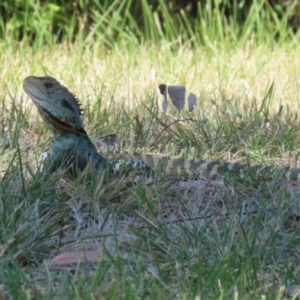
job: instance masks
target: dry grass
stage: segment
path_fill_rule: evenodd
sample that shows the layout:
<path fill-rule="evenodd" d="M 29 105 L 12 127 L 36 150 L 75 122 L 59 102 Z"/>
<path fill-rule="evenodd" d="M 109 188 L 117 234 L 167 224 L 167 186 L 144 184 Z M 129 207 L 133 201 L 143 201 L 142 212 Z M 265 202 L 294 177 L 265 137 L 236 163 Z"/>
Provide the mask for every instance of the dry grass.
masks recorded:
<path fill-rule="evenodd" d="M 21 85 L 22 79 L 30 74 L 55 76 L 69 87 L 83 102 L 92 101 L 102 94 L 103 89 L 107 98 L 114 94 L 116 99 L 134 107 L 137 99 L 141 99 L 147 92 L 151 91 L 162 82 L 186 85 L 188 90 L 192 90 L 204 100 L 208 100 L 212 96 L 218 96 L 222 91 L 227 97 L 234 96 L 243 99 L 247 96 L 261 99 L 265 94 L 267 86 L 274 81 L 276 88 L 276 103 L 294 103 L 298 99 L 299 85 L 299 62 L 297 45 L 288 46 L 283 49 L 275 47 L 271 49 L 263 46 L 255 47 L 250 44 L 244 49 L 220 49 L 213 50 L 183 48 L 177 53 L 173 53 L 170 47 L 139 46 L 124 50 L 114 50 L 109 52 L 97 47 L 85 49 L 63 45 L 57 46 L 56 51 L 44 49 L 36 53 L 31 53 L 26 46 L 20 46 L 20 51 L 12 54 L 13 50 L 2 47 L 1 66 L 1 86 L 2 96 L 7 95 L 7 90 L 13 95 L 22 95 Z"/>

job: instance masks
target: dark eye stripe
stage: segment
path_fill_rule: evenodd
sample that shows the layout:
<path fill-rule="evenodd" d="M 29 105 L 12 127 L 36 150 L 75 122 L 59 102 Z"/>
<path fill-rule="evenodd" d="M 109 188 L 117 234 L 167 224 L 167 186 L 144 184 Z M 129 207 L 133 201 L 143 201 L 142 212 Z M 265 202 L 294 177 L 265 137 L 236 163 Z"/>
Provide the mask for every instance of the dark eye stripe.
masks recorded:
<path fill-rule="evenodd" d="M 66 108 L 72 111 L 73 113 L 74 111 L 74 110 L 72 106 L 65 100 L 63 100 L 65 99 L 61 100 L 61 106 Z"/>
<path fill-rule="evenodd" d="M 53 84 L 50 82 L 45 82 L 44 85 L 45 88 L 49 88 L 53 87 Z"/>

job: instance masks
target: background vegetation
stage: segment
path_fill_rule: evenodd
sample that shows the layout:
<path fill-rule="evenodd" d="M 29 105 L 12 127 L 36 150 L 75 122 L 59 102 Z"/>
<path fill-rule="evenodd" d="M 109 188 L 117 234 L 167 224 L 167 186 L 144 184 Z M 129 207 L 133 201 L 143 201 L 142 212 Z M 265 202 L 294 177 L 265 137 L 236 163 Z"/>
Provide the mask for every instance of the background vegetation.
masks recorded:
<path fill-rule="evenodd" d="M 38 1 L 34 0 L 20 1 L 8 1 L 0 3 L 1 20 L 0 27 L 0 38 L 11 39 L 18 41 L 26 40 L 36 48 L 44 43 L 48 44 L 65 41 L 72 42 L 79 40 L 84 43 L 93 40 L 99 40 L 107 46 L 111 47 L 120 40 L 130 42 L 136 38 L 139 42 L 148 41 L 159 43 L 165 40 L 172 41 L 179 39 L 181 43 L 192 43 L 196 46 L 208 46 L 213 42 L 244 42 L 254 34 L 258 42 L 271 41 L 275 40 L 279 42 L 292 37 L 299 27 L 300 19 L 300 10 L 298 1 L 294 0 L 268 1 L 245 1 L 231 0 L 221 1 L 217 0 L 211 1 L 172 1 L 156 0 L 148 1 L 144 0 L 140 1 L 117 0 L 111 1 L 66 1 L 62 0 L 54 1 Z"/>
<path fill-rule="evenodd" d="M 47 299 L 294 299 L 300 294 L 299 243 L 299 183 L 287 181 L 275 171 L 281 166 L 296 166 L 299 158 L 299 100 L 300 84 L 299 1 L 92 1 L 0 1 L 0 178 L 0 297 Z M 50 149 L 53 139 L 52 134 L 37 114 L 37 110 L 22 90 L 22 81 L 27 75 L 46 75 L 55 77 L 64 84 L 81 100 L 84 111 L 83 121 L 93 142 L 100 148 L 100 136 L 117 132 L 122 137 L 118 147 L 127 150 L 160 153 L 190 158 L 216 159 L 249 164 L 257 163 L 274 168 L 274 173 L 266 178 L 247 170 L 244 175 L 229 174 L 213 179 L 203 177 L 198 180 L 177 180 L 175 185 L 166 178 L 150 185 L 141 182 L 130 189 L 124 189 L 125 182 L 119 178 L 104 184 L 100 174 L 87 183 L 85 177 L 72 181 L 62 179 L 59 173 L 42 181 L 40 177 L 40 155 Z M 197 106 L 192 113 L 183 110 L 180 114 L 174 108 L 166 115 L 161 112 L 161 95 L 155 92 L 160 83 L 184 85 L 198 96 Z M 79 264 L 80 257 L 87 262 Z"/>

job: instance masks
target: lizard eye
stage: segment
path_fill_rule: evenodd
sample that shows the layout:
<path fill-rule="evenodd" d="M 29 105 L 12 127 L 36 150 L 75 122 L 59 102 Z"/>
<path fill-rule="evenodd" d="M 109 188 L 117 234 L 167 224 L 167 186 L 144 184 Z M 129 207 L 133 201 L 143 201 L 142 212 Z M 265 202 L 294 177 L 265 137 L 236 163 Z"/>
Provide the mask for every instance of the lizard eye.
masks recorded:
<path fill-rule="evenodd" d="M 53 87 L 53 84 L 50 82 L 45 82 L 44 85 L 45 88 L 49 88 Z"/>

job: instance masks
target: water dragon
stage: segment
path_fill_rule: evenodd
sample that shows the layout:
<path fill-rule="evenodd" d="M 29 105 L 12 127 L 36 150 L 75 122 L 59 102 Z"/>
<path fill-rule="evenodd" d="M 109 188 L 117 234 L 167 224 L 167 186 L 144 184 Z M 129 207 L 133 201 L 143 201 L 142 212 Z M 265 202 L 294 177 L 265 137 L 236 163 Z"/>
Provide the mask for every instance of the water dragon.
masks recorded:
<path fill-rule="evenodd" d="M 48 176 L 60 168 L 66 170 L 68 174 L 74 177 L 89 166 L 93 171 L 100 172 L 104 172 L 110 169 L 114 173 L 127 169 L 152 173 L 152 169 L 148 165 L 141 161 L 135 160 L 117 160 L 112 166 L 105 157 L 98 153 L 85 130 L 81 119 L 82 111 L 79 103 L 75 96 L 64 86 L 60 84 L 57 80 L 51 77 L 38 77 L 30 76 L 24 79 L 23 84 L 24 91 L 28 94 L 37 108 L 41 117 L 50 128 L 54 136 L 54 143 L 52 151 L 44 164 L 44 170 Z"/>
<path fill-rule="evenodd" d="M 264 174 L 271 172 L 271 168 L 264 168 L 260 165 L 247 166 L 243 164 L 220 161 L 210 161 L 191 159 L 175 158 L 153 154 L 126 153 L 118 154 L 122 159 L 116 161 L 112 164 L 106 157 L 97 152 L 95 145 L 93 144 L 83 126 L 81 118 L 82 112 L 79 101 L 76 98 L 67 88 L 59 83 L 55 78 L 47 76 L 41 77 L 28 76 L 23 80 L 23 89 L 32 100 L 46 124 L 48 124 L 54 136 L 54 143 L 52 151 L 44 166 L 48 174 L 51 174 L 59 168 L 65 169 L 73 175 L 80 171 L 84 170 L 89 164 L 95 172 L 103 172 L 109 168 L 114 172 L 118 172 L 121 167 L 125 165 L 131 169 L 151 173 L 159 167 L 163 166 L 163 171 L 167 176 L 192 178 L 195 179 L 204 176 L 211 178 L 222 175 L 225 172 L 233 172 L 239 174 L 243 174 L 247 168 L 254 172 L 260 172 L 262 169 Z M 287 180 L 300 180 L 300 168 L 283 168 L 278 170 Z"/>

